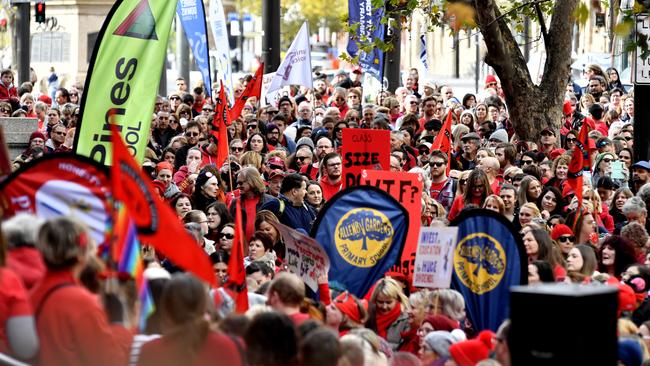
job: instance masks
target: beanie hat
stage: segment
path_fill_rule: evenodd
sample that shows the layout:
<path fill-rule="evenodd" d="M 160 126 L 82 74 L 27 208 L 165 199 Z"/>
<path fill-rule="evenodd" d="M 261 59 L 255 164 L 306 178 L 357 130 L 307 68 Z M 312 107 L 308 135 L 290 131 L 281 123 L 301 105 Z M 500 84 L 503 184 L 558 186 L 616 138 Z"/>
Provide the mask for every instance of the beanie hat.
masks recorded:
<path fill-rule="evenodd" d="M 37 99 L 42 102 L 43 102 L 49 106 L 53 105 L 52 104 L 52 98 L 47 95 L 43 94 Z"/>
<path fill-rule="evenodd" d="M 34 139 L 36 138 L 40 138 L 45 141 L 47 138 L 43 133 L 39 131 L 34 131 L 30 136 L 29 140 L 30 142 Z"/>
<path fill-rule="evenodd" d="M 441 331 L 451 331 L 459 327 L 459 323 L 444 315 L 434 315 L 432 316 L 428 316 L 422 321 L 433 325 L 434 330 Z"/>
<path fill-rule="evenodd" d="M 488 330 L 481 331 L 477 337 L 477 338 L 454 344 L 449 349 L 450 355 L 459 366 L 473 366 L 480 361 L 488 358 L 490 352 L 493 348 L 492 339 L 495 335 L 494 333 Z"/>
<path fill-rule="evenodd" d="M 210 178 L 215 177 L 215 176 L 211 171 L 207 169 L 202 169 L 196 179 L 195 184 L 196 189 L 199 189 L 203 187 Z"/>
<path fill-rule="evenodd" d="M 563 224 L 556 224 L 551 232 L 551 238 L 556 241 L 562 236 L 565 235 L 573 236 L 573 232 L 572 231 L 567 225 Z"/>
<path fill-rule="evenodd" d="M 162 170 L 165 169 L 169 170 L 173 172 L 174 171 L 173 167 L 170 163 L 166 161 L 162 161 L 156 165 L 156 173 L 158 173 Z"/>
<path fill-rule="evenodd" d="M 450 355 L 449 350 L 450 346 L 458 341 L 450 332 L 446 331 L 433 331 L 425 336 L 424 341 L 437 355 L 444 358 L 448 358 Z"/>
<path fill-rule="evenodd" d="M 272 123 L 270 123 L 266 125 L 266 132 L 268 133 L 274 130 L 279 130 L 279 128 L 276 124 Z"/>
<path fill-rule="evenodd" d="M 643 361 L 642 353 L 642 349 L 639 343 L 635 340 L 631 338 L 620 338 L 618 341 L 618 359 L 623 365 L 628 366 L 641 366 Z"/>
<path fill-rule="evenodd" d="M 296 146 L 296 152 L 301 146 L 305 145 L 307 146 L 311 149 L 312 153 L 314 149 L 314 144 L 310 137 L 302 137 L 297 141 Z"/>
<path fill-rule="evenodd" d="M 336 308 L 344 314 L 351 320 L 356 323 L 362 323 L 362 318 L 361 313 L 353 295 L 346 291 L 337 296 L 332 302 Z"/>
<path fill-rule="evenodd" d="M 505 129 L 499 129 L 490 135 L 489 140 L 495 139 L 501 141 L 499 142 L 507 143 L 508 141 L 508 135 Z"/>
<path fill-rule="evenodd" d="M 290 97 L 286 95 L 285 95 L 281 97 L 278 102 L 278 108 L 281 104 L 285 102 L 290 102 L 288 103 L 292 104 L 291 101 Z"/>
<path fill-rule="evenodd" d="M 618 313 L 619 317 L 623 312 L 631 312 L 635 310 L 637 306 L 636 300 L 636 296 L 633 289 L 628 285 L 620 282 L 615 285 L 619 288 L 618 295 Z"/>
<path fill-rule="evenodd" d="M 561 148 L 556 148 L 551 151 L 549 155 L 550 159 L 553 160 L 555 159 L 566 152 L 566 150 Z"/>
<path fill-rule="evenodd" d="M 571 101 L 565 101 L 563 105 L 563 113 L 565 116 L 573 113 L 573 107 L 570 102 Z"/>
<path fill-rule="evenodd" d="M 486 84 L 497 82 L 496 78 L 495 76 L 490 74 L 489 76 L 488 74 L 485 80 L 485 85 L 488 85 Z"/>

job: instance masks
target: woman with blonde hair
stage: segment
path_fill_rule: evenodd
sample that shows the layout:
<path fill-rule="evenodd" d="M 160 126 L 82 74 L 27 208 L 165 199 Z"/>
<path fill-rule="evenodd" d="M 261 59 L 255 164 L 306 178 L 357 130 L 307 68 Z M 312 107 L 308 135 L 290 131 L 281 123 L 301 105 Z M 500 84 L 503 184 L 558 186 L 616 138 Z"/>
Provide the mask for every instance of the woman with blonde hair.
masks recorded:
<path fill-rule="evenodd" d="M 541 213 L 538 207 L 533 202 L 529 202 L 522 205 L 519 212 L 519 221 L 518 219 L 521 228 L 533 221 L 533 219 L 542 219 Z"/>
<path fill-rule="evenodd" d="M 368 320 L 366 323 L 366 327 L 374 331 L 388 342 L 394 351 L 398 348 L 402 340 L 401 333 L 407 331 L 410 327 L 409 317 L 407 312 L 409 308 L 408 298 L 404 294 L 401 285 L 395 280 L 391 278 L 381 278 L 376 284 L 369 301 Z"/>
<path fill-rule="evenodd" d="M 504 214 L 505 210 L 505 206 L 503 201 L 500 196 L 493 194 L 489 196 L 488 196 L 485 201 L 482 208 L 483 208 L 494 211 L 502 215 Z"/>

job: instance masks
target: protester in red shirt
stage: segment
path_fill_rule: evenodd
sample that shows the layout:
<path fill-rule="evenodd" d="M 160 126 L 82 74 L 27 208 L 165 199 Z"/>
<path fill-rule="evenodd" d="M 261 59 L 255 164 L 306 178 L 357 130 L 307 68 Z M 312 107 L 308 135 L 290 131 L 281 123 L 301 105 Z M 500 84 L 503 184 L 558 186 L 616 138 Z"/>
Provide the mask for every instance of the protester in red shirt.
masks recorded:
<path fill-rule="evenodd" d="M 323 198 L 327 201 L 331 199 L 334 195 L 342 189 L 342 160 L 340 155 L 335 152 L 324 155 L 320 166 L 322 179 L 319 180 L 323 193 Z"/>
<path fill-rule="evenodd" d="M 491 190 L 487 175 L 481 169 L 475 169 L 470 174 L 467 180 L 467 188 L 462 196 L 457 196 L 454 201 L 449 214 L 449 220 L 453 220 L 462 210 L 466 206 L 470 204 L 480 207 L 487 197 L 492 194 L 492 190 Z"/>

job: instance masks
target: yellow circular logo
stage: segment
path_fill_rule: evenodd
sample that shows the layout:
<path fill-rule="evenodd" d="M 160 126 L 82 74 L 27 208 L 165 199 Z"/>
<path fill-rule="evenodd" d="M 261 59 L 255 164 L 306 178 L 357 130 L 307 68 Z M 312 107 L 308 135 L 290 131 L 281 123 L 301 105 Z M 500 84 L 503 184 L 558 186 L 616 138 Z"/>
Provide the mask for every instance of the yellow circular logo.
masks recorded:
<path fill-rule="evenodd" d="M 374 266 L 378 261 L 386 255 L 391 244 L 394 232 L 392 225 L 386 215 L 379 211 L 371 208 L 357 208 L 349 211 L 338 221 L 335 230 L 335 238 L 337 251 L 345 261 L 355 266 L 365 268 Z"/>
<path fill-rule="evenodd" d="M 485 233 L 473 233 L 463 238 L 458 244 L 455 250 L 454 259 L 454 265 L 457 276 L 463 284 L 473 292 L 479 295 L 493 290 L 501 281 L 505 272 L 506 259 L 504 250 L 500 243 L 491 236 Z"/>

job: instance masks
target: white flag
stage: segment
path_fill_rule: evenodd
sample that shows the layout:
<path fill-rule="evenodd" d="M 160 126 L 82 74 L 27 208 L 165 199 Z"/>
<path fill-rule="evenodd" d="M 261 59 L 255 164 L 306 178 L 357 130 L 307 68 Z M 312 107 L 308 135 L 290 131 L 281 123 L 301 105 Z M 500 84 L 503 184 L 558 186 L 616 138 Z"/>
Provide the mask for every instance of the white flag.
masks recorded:
<path fill-rule="evenodd" d="M 289 48 L 284 60 L 279 67 L 267 90 L 268 94 L 274 95 L 276 91 L 280 89 L 284 86 L 295 85 L 299 85 L 311 88 L 313 87 L 310 49 L 308 23 L 304 22 L 296 37 Z"/>
<path fill-rule="evenodd" d="M 217 57 L 216 63 L 217 77 L 217 81 L 223 81 L 223 84 L 226 89 L 226 94 L 231 104 L 234 104 L 234 95 L 232 81 L 232 75 L 230 55 L 230 48 L 228 38 L 226 21 L 223 7 L 222 0 L 211 0 L 209 6 L 209 11 L 210 27 L 214 37 L 215 41 Z"/>

